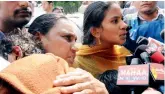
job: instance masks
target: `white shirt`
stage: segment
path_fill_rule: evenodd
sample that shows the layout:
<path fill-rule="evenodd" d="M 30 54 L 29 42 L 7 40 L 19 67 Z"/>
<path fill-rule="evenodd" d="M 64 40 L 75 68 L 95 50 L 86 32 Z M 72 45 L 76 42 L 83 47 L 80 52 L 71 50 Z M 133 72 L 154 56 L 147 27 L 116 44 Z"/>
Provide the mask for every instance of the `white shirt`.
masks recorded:
<path fill-rule="evenodd" d="M 1 57 L 0 58 L 0 71 L 7 67 L 9 64 L 10 66 L 10 62 L 7 61 Z"/>

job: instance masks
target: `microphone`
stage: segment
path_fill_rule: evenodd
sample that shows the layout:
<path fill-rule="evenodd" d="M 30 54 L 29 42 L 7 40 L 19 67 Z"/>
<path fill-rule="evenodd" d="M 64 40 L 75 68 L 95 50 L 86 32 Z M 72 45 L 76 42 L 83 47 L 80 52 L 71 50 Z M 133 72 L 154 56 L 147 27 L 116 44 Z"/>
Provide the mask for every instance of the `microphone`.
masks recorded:
<path fill-rule="evenodd" d="M 126 30 L 127 31 L 128 31 L 126 35 L 126 42 L 122 45 L 133 53 L 138 45 L 136 42 L 137 41 L 135 41 L 130 38 L 130 35 L 129 30 L 133 27 L 129 26 L 128 26 Z"/>
<path fill-rule="evenodd" d="M 162 84 L 164 84 L 163 81 L 164 83 L 164 64 L 163 66 L 164 60 L 164 56 L 160 53 L 162 52 L 156 51 L 154 51 L 152 47 L 148 47 L 147 45 L 141 45 L 138 47 L 137 48 L 134 54 L 135 56 L 139 57 L 139 53 L 140 55 L 140 59 L 146 63 L 150 64 L 150 72 L 152 76 L 153 80 L 154 79 L 153 83 L 152 81 L 150 81 L 150 85 L 154 87 L 159 88 L 161 89 L 158 90 L 162 92 L 164 90 L 160 88 L 161 86 L 162 88 Z M 164 85 L 163 86 L 164 87 Z"/>
<path fill-rule="evenodd" d="M 144 62 L 149 64 L 150 66 L 150 73 L 152 77 L 152 79 L 155 81 L 150 81 L 150 86 L 156 88 L 161 92 L 164 92 L 164 89 L 161 88 L 164 87 L 164 64 L 163 66 L 164 60 L 164 56 L 158 51 L 154 51 L 156 52 L 151 51 L 150 56 L 149 53 L 145 52 L 145 50 L 148 50 L 150 47 L 147 48 L 147 46 L 141 46 L 140 48 L 139 46 L 140 50 L 139 49 L 137 49 L 137 53 L 136 51 L 135 54 L 138 53 L 136 54 L 140 53 L 141 50 L 142 54 L 141 52 L 140 56 L 141 58 Z M 142 52 L 143 50 L 144 52 Z"/>
<path fill-rule="evenodd" d="M 141 59 L 145 62 L 143 63 L 147 63 L 151 62 L 149 54 L 146 52 L 142 52 L 140 55 Z"/>
<path fill-rule="evenodd" d="M 98 80 L 104 83 L 106 87 L 107 91 L 108 89 L 109 94 L 123 94 L 120 87 L 116 85 L 117 80 L 117 76 L 118 72 L 117 70 L 108 70 L 104 72 L 98 76 Z"/>
<path fill-rule="evenodd" d="M 152 76 L 155 82 L 156 81 L 158 83 L 164 83 L 164 65 L 156 63 L 150 63 L 150 71 Z"/>
<path fill-rule="evenodd" d="M 142 36 L 139 36 L 136 42 L 138 45 L 144 45 L 142 44 L 147 45 L 149 43 L 147 38 Z"/>
<path fill-rule="evenodd" d="M 148 64 L 142 64 L 138 58 L 133 58 L 131 62 L 132 65 L 120 66 L 118 70 L 118 74 L 117 85 L 122 86 L 129 86 L 131 90 L 132 94 L 134 94 L 135 91 L 137 94 L 141 94 L 141 92 L 137 93 L 136 89 L 141 89 L 141 90 L 148 86 L 150 86 L 159 89 L 159 91 L 164 92 L 162 88 L 165 85 L 162 85 L 162 83 L 164 80 L 164 66 L 161 64 L 153 63 L 149 63 L 151 62 L 150 57 L 150 55 L 144 50 L 148 47 L 145 45 L 140 45 L 136 50 L 135 54 L 138 53 L 140 53 L 140 55 L 139 55 L 142 60 Z M 146 80 L 146 83 L 141 83 L 141 81 L 145 82 Z M 148 78 L 146 79 L 141 79 L 143 78 Z M 144 74 L 145 72 L 146 74 L 145 76 Z M 142 65 L 137 65 L 140 64 Z M 143 77 L 142 75 L 143 74 Z"/>
<path fill-rule="evenodd" d="M 154 51 L 158 51 L 161 52 L 164 48 L 165 47 L 164 43 L 161 42 L 154 39 L 150 37 L 149 36 L 148 41 L 149 41 L 148 46 L 152 48 Z"/>
<path fill-rule="evenodd" d="M 142 45 L 138 46 L 133 54 L 135 56 L 139 58 L 141 58 L 140 54 L 143 52 L 146 52 L 146 49 L 149 47 L 146 45 Z"/>
<path fill-rule="evenodd" d="M 164 35 L 165 29 L 163 29 L 160 33 L 161 38 L 164 40 Z"/>
<path fill-rule="evenodd" d="M 142 63 L 139 58 L 133 58 L 131 61 L 131 65 L 119 66 L 118 70 L 118 74 L 117 85 L 122 86 L 120 87 L 124 86 L 125 88 L 125 86 L 129 87 L 130 91 L 131 94 L 134 94 L 136 92 L 137 94 L 141 94 L 147 87 L 149 84 L 150 75 L 149 74 L 149 64 L 142 64 Z"/>
<path fill-rule="evenodd" d="M 135 65 L 142 64 L 142 63 L 139 58 L 133 58 L 131 61 L 131 65 Z"/>
<path fill-rule="evenodd" d="M 132 27 L 133 26 L 128 26 L 126 29 L 126 31 L 130 32 L 129 31 L 130 29 L 131 31 Z"/>
<path fill-rule="evenodd" d="M 164 57 L 165 55 L 165 51 L 164 48 L 161 52 Z"/>
<path fill-rule="evenodd" d="M 151 63 L 150 66 L 150 72 L 153 79 L 155 83 L 153 83 L 152 87 L 153 85 L 153 87 L 158 89 L 162 94 L 164 94 L 164 65 L 156 63 Z"/>
<path fill-rule="evenodd" d="M 164 50 L 165 45 L 161 42 L 157 40 L 150 37 L 148 39 L 142 36 L 139 36 L 139 37 L 136 42 L 137 45 L 136 45 L 137 46 L 132 48 L 138 49 L 136 48 L 140 45 L 147 45 L 149 49 L 149 51 L 145 50 L 149 53 L 153 52 L 158 51 L 160 52 Z M 134 44 L 131 44 L 130 42 L 129 46 L 131 45 L 135 45 Z M 161 34 L 163 34 L 162 32 Z M 127 48 L 129 48 L 128 46 Z M 131 47 L 130 46 L 130 48 L 131 48 Z M 135 50 L 134 51 L 135 53 Z"/>
<path fill-rule="evenodd" d="M 131 94 L 134 94 L 136 92 L 137 94 L 141 94 L 147 87 L 148 85 L 149 87 L 149 64 L 142 64 L 140 65 L 133 65 L 119 66 L 118 70 L 118 74 L 117 85 L 126 87 L 126 86 L 130 88 L 130 90 Z M 140 93 L 137 93 L 138 92 Z"/>
<path fill-rule="evenodd" d="M 153 53 L 150 57 L 152 62 L 159 63 L 160 64 L 164 64 L 164 58 L 163 54 L 157 51 Z"/>
<path fill-rule="evenodd" d="M 129 65 L 131 64 L 132 65 L 131 63 L 133 58 L 137 58 L 133 55 L 130 55 L 126 56 L 126 64 Z"/>

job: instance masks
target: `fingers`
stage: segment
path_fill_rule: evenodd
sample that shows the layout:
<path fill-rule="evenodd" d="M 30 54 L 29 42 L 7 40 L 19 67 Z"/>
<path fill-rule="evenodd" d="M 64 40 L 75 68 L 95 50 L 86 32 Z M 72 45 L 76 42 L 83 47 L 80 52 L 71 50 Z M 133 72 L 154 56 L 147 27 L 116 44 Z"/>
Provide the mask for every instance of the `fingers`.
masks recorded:
<path fill-rule="evenodd" d="M 57 78 L 54 82 L 54 86 L 59 86 L 61 87 L 60 90 L 62 93 L 73 93 L 77 94 L 75 93 L 80 94 L 108 94 L 108 90 L 107 92 L 105 85 L 101 82 L 95 78 L 88 72 L 78 68 L 79 69 L 74 70 L 76 71 L 70 72 L 69 72 L 66 74 L 61 75 L 57 77 Z"/>
<path fill-rule="evenodd" d="M 91 81 L 93 78 L 94 77 L 87 72 L 83 70 L 78 68 L 79 69 L 77 69 L 73 72 L 69 72 L 69 73 L 58 76 L 57 76 L 55 81 L 54 82 L 54 86 L 61 86 L 70 85 L 78 83 L 83 83 L 84 82 Z"/>
<path fill-rule="evenodd" d="M 63 86 L 70 85 L 78 83 L 82 83 L 83 82 L 88 81 L 88 76 L 69 76 L 71 77 L 59 79 L 54 81 L 54 86 Z"/>
<path fill-rule="evenodd" d="M 63 79 L 67 78 L 71 76 L 82 76 L 82 74 L 78 72 L 68 72 L 67 74 L 63 74 L 56 77 L 56 79 Z"/>
<path fill-rule="evenodd" d="M 108 91 L 107 91 L 105 86 L 103 86 L 105 85 L 95 80 L 93 81 L 83 83 L 79 83 L 71 86 L 65 87 L 63 87 L 60 89 L 62 93 L 70 93 L 85 94 L 108 94 Z"/>
<path fill-rule="evenodd" d="M 87 89 L 80 92 L 76 92 L 72 94 L 95 94 L 91 89 Z"/>
<path fill-rule="evenodd" d="M 64 93 L 71 93 L 78 92 L 88 89 L 91 89 L 92 91 L 93 83 L 91 82 L 88 82 L 84 83 L 79 83 L 71 86 L 63 87 L 61 88 L 61 92 Z M 93 91 L 94 91 L 94 90 L 93 89 Z M 84 92 L 85 92 L 86 91 L 84 91 Z"/>

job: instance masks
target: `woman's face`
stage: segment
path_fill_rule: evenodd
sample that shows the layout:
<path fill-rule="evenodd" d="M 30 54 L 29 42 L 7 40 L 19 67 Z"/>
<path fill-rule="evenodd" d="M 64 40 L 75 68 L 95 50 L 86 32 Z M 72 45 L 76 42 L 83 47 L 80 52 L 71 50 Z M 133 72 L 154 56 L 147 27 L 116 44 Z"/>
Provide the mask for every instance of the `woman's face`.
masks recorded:
<path fill-rule="evenodd" d="M 101 30 L 100 38 L 101 42 L 101 44 L 106 44 L 104 45 L 111 44 L 116 44 L 120 45 L 124 43 L 126 40 L 126 35 L 127 31 L 126 30 L 127 26 L 122 19 L 122 15 L 120 6 L 117 4 L 112 4 L 111 8 L 110 9 L 106 11 L 105 16 L 103 20 L 102 25 L 99 29 Z"/>
<path fill-rule="evenodd" d="M 69 64 L 69 65 L 73 65 L 72 64 L 74 61 L 76 49 L 74 47 L 75 42 L 77 38 L 75 34 L 74 35 L 74 30 L 76 30 L 75 28 L 75 24 L 65 19 L 59 19 L 54 27 L 50 29 L 48 33 L 44 36 L 42 36 L 41 40 L 44 48 L 46 51 L 47 52 L 53 53 L 53 54 L 62 58 L 66 60 Z"/>

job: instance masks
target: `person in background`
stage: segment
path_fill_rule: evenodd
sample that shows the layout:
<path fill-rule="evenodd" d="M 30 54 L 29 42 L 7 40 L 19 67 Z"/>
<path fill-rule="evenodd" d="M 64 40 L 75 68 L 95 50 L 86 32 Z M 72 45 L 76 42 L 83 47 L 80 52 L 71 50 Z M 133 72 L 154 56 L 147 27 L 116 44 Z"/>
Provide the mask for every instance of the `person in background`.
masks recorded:
<path fill-rule="evenodd" d="M 1 32 L 6 33 L 8 33 L 14 30 L 14 29 L 18 28 L 22 29 L 24 25 L 26 25 L 30 20 L 32 16 L 33 8 L 33 6 L 31 2 L 23 1 L 12 2 L 6 1 L 2 1 L 4 2 L 0 2 L 0 15 L 1 13 L 0 18 L 0 26 Z M 6 7 L 7 6 L 9 7 Z"/>
<path fill-rule="evenodd" d="M 122 12 L 123 16 L 127 15 L 128 14 L 132 14 L 136 12 L 137 12 L 137 11 L 139 4 L 140 1 L 130 1 L 126 3 L 130 3 L 130 6 L 126 8 L 123 8 Z"/>
<path fill-rule="evenodd" d="M 64 15 L 64 9 L 62 7 L 58 6 L 57 6 L 52 10 L 53 12 L 51 13 L 54 13 L 56 15 Z"/>
<path fill-rule="evenodd" d="M 88 6 L 89 5 L 94 1 L 82 1 L 82 3 L 78 10 L 78 12 L 82 13 L 83 15 L 84 13 L 84 12 Z"/>
<path fill-rule="evenodd" d="M 13 2 L 7 1 L 4 1 L 0 2 L 0 32 L 3 33 L 6 39 L 12 42 L 13 46 L 19 46 L 19 53 L 22 53 L 22 51 L 25 53 L 21 54 L 18 54 L 14 52 L 13 53 L 8 59 L 12 58 L 10 59 L 12 60 L 8 60 L 11 62 L 17 58 L 18 59 L 22 57 L 23 55 L 27 55 L 28 51 L 30 47 L 31 46 L 27 47 L 27 42 L 30 43 L 31 39 L 28 37 L 30 36 L 27 30 L 24 26 L 29 22 L 32 16 L 33 12 L 33 5 L 31 1 L 17 1 Z M 9 7 L 6 7 L 7 6 Z"/>
<path fill-rule="evenodd" d="M 75 67 L 79 67 L 91 73 L 96 77 L 100 74 L 107 70 L 118 69 L 118 65 L 119 66 L 127 64 L 125 59 L 126 55 L 130 55 L 130 53 L 125 47 L 121 46 L 126 40 L 126 36 L 127 32 L 126 30 L 128 26 L 127 25 L 122 19 L 122 16 L 121 9 L 118 3 L 114 2 L 108 2 L 96 1 L 98 2 L 94 2 L 88 6 L 84 14 L 83 33 L 84 33 L 83 44 L 79 49 L 77 53 L 74 65 Z"/>
<path fill-rule="evenodd" d="M 130 7 L 132 2 L 131 1 L 127 1 L 124 6 L 123 8 L 129 8 Z"/>
<path fill-rule="evenodd" d="M 53 1 L 42 1 L 42 5 L 43 9 L 46 13 L 52 13 L 54 6 Z"/>
<path fill-rule="evenodd" d="M 137 30 L 134 34 L 133 36 L 133 40 L 137 40 L 139 36 L 143 36 L 147 38 L 150 37 L 155 39 L 163 43 L 164 43 L 164 40 L 161 38 L 160 33 L 164 28 L 164 19 L 160 20 L 153 21 L 149 23 L 139 26 Z"/>
<path fill-rule="evenodd" d="M 130 26 L 133 28 L 130 30 L 130 35 L 131 39 L 135 39 L 134 37 L 134 33 L 135 35 L 137 31 L 136 32 L 137 28 L 141 25 L 144 25 L 145 23 L 149 23 L 149 22 L 157 20 L 161 20 L 164 19 L 164 15 L 163 14 L 160 10 L 157 5 L 157 1 L 136 1 L 139 2 L 138 10 L 139 11 L 133 14 L 129 14 L 124 17 L 125 22 Z M 157 28 L 156 26 L 155 28 Z"/>

